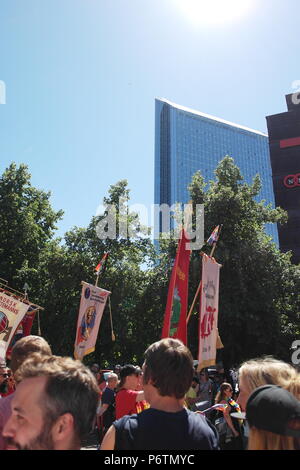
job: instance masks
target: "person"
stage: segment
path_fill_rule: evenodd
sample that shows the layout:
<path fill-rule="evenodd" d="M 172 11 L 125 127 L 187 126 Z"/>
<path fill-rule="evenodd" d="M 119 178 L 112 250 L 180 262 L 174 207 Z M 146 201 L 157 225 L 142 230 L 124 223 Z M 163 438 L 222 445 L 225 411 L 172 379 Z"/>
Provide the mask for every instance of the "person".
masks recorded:
<path fill-rule="evenodd" d="M 100 371 L 100 367 L 97 363 L 93 363 L 95 364 L 91 364 L 93 365 L 91 366 L 90 367 L 91 372 L 95 375 L 96 379 L 98 379 L 98 375 Z"/>
<path fill-rule="evenodd" d="M 7 368 L 5 363 L 1 363 L 0 366 L 0 397 L 2 397 L 6 396 L 8 389 L 8 377 Z"/>
<path fill-rule="evenodd" d="M 240 450 L 243 448 L 242 443 L 242 432 L 239 420 L 232 420 L 230 414 L 233 412 L 240 411 L 239 405 L 232 399 L 233 391 L 231 384 L 224 382 L 221 386 L 219 391 L 216 396 L 215 401 L 216 404 L 226 404 L 227 406 L 224 411 L 218 411 L 216 416 L 215 423 L 216 426 L 220 435 L 220 446 L 222 450 Z"/>
<path fill-rule="evenodd" d="M 142 411 L 147 405 L 145 399 L 144 392 L 140 390 L 140 391 L 137 390 L 140 381 L 141 373 L 142 372 L 140 368 L 131 364 L 127 364 L 121 368 L 120 373 L 120 378 L 119 389 L 116 395 L 116 419 L 120 419 L 122 416 L 127 415 L 133 414 Z"/>
<path fill-rule="evenodd" d="M 246 361 L 241 365 L 238 372 L 239 394 L 237 402 L 240 406 L 242 411 L 245 411 L 247 401 L 251 393 L 257 388 L 264 385 L 271 384 L 280 386 L 288 390 L 300 401 L 300 376 L 296 369 L 291 365 L 283 361 L 282 361 L 269 356 Z M 244 448 L 247 448 L 249 429 L 247 421 L 246 419 L 243 426 L 244 442 Z"/>
<path fill-rule="evenodd" d="M 15 375 L 18 369 L 23 363 L 27 359 L 29 358 L 31 354 L 37 352 L 43 355 L 52 355 L 51 347 L 48 343 L 43 337 L 33 335 L 29 335 L 18 340 L 14 345 L 12 349 L 10 366 L 15 380 Z M 11 414 L 11 402 L 13 398 L 14 393 L 4 398 L 0 402 L 0 450 L 5 449 L 5 441 L 2 436 L 3 429 L 6 422 L 9 418 Z"/>
<path fill-rule="evenodd" d="M 239 381 L 239 395 L 237 400 L 241 407 L 242 411 L 245 411 L 248 398 L 253 391 L 260 386 L 269 384 L 278 385 L 288 390 L 296 396 L 300 401 L 300 389 L 299 374 L 293 366 L 283 361 L 270 357 L 264 357 L 262 358 L 254 359 L 244 362 L 239 369 L 238 377 Z"/>
<path fill-rule="evenodd" d="M 190 410 L 195 411 L 195 405 L 198 400 L 197 396 L 199 387 L 199 380 L 197 376 L 194 376 L 192 380 L 192 382 L 191 386 L 186 394 L 185 398 L 187 405 Z"/>
<path fill-rule="evenodd" d="M 114 373 L 117 374 L 119 381 L 120 379 L 120 375 L 121 365 L 117 364 L 118 365 L 115 365 L 114 369 Z"/>
<path fill-rule="evenodd" d="M 218 450 L 218 437 L 216 429 L 207 421 L 205 417 L 191 411 L 184 407 L 185 395 L 189 388 L 193 377 L 193 361 L 191 353 L 182 342 L 176 339 L 166 338 L 152 344 L 146 351 L 143 369 L 143 384 L 145 397 L 151 407 L 138 414 L 124 417 L 114 422 L 106 434 L 101 445 L 101 450 L 203 450 Z"/>
<path fill-rule="evenodd" d="M 210 378 L 209 377 L 208 370 L 203 368 L 200 372 L 199 376 L 200 380 L 198 392 L 198 402 L 199 402 L 204 404 L 200 405 L 199 410 L 207 409 L 208 408 L 212 405 L 213 391 L 213 384 Z"/>
<path fill-rule="evenodd" d="M 67 357 L 45 356 L 35 353 L 18 368 L 16 375 L 18 385 L 12 401 L 12 413 L 3 430 L 3 435 L 7 441 L 7 450 L 79 450 L 83 439 L 87 436 L 91 429 L 94 421 L 98 402 L 98 389 L 96 380 L 91 371 L 80 362 Z"/>
<path fill-rule="evenodd" d="M 103 392 L 102 396 L 101 405 L 97 411 L 98 423 L 98 428 L 101 429 L 102 427 L 102 434 L 103 436 L 115 419 L 115 390 L 117 386 L 118 382 L 118 377 L 115 373 L 110 373 L 107 378 L 107 386 Z M 99 419 L 103 416 L 101 420 Z"/>
<path fill-rule="evenodd" d="M 6 397 L 14 393 L 16 385 L 15 382 L 11 369 L 7 367 L 6 366 L 3 370 L 2 376 L 5 380 L 2 387 L 0 387 L 2 390 L 1 396 L 4 397 Z M 0 373 L 1 375 L 1 371 Z"/>
<path fill-rule="evenodd" d="M 274 385 L 265 385 L 256 389 L 250 396 L 247 402 L 246 409 L 246 416 L 250 427 L 248 447 L 248 450 L 300 450 L 300 402 L 289 392 L 281 387 Z"/>

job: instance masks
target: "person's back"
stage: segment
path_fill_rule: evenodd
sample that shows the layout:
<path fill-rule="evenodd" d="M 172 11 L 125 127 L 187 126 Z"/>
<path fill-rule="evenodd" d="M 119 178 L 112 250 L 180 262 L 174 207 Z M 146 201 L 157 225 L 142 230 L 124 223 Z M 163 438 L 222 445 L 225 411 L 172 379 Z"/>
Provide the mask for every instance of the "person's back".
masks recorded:
<path fill-rule="evenodd" d="M 193 374 L 193 360 L 190 352 L 181 341 L 169 338 L 158 341 L 151 345 L 145 353 L 145 361 L 143 367 L 143 385 L 145 398 L 151 407 L 141 413 L 123 417 L 113 423 L 105 436 L 101 446 L 101 450 L 117 450 L 132 449 L 149 450 L 153 449 L 182 450 L 198 450 L 202 449 L 213 450 L 218 450 L 218 437 L 215 428 L 207 422 L 205 418 L 184 408 L 184 402 L 185 396 L 192 382 Z"/>
<path fill-rule="evenodd" d="M 116 434 L 115 450 L 174 450 L 178 449 L 183 450 L 218 450 L 218 438 L 216 430 L 206 420 L 202 415 L 192 412 L 185 408 L 177 412 L 168 412 L 156 409 L 150 408 L 137 415 L 126 416 L 115 422 Z"/>

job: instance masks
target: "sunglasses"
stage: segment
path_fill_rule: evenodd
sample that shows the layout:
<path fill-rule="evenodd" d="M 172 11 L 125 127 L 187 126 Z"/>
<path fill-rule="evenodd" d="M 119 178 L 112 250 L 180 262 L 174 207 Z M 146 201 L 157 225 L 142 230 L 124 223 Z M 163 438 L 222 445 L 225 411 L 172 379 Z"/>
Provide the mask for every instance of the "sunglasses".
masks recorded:
<path fill-rule="evenodd" d="M 5 374 L 0 374 L 0 376 L 4 377 L 5 378 L 11 377 L 11 374 L 3 373 Z"/>

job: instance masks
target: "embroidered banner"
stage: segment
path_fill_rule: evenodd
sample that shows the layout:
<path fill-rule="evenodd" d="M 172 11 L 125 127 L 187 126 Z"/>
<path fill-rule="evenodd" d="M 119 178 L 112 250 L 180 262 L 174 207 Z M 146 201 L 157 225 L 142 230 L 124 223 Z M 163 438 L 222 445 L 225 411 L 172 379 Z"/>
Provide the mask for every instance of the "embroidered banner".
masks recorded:
<path fill-rule="evenodd" d="M 211 365 L 215 365 L 216 357 L 216 349 L 218 333 L 218 315 L 219 293 L 219 283 L 220 265 L 212 258 L 204 254 L 202 258 L 202 281 L 200 305 L 199 328 L 198 371 Z"/>
<path fill-rule="evenodd" d="M 18 299 L 15 298 L 0 291 L 0 358 L 4 360 L 6 355 L 6 352 L 17 328 L 31 305 L 24 303 Z"/>
<path fill-rule="evenodd" d="M 84 356 L 89 354 L 95 350 L 95 345 L 97 338 L 100 324 L 105 306 L 110 292 L 84 282 L 83 283 L 80 306 L 77 325 L 76 336 L 74 351 L 74 357 L 81 360 Z"/>

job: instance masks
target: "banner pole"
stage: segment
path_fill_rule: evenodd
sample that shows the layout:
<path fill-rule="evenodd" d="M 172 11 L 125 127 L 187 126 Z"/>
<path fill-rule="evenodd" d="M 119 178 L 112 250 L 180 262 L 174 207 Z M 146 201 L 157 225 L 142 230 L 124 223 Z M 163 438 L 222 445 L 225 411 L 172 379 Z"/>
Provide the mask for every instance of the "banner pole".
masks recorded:
<path fill-rule="evenodd" d="M 213 243 L 213 247 L 209 256 L 212 257 L 213 257 L 214 252 L 216 248 L 217 242 L 219 239 L 223 225 L 222 223 L 220 226 L 220 228 L 218 234 L 218 238 L 216 242 Z"/>
<path fill-rule="evenodd" d="M 195 295 L 194 298 L 193 302 L 188 314 L 186 323 L 188 324 L 189 321 L 192 314 L 193 309 L 198 296 L 201 289 L 202 284 L 202 280 L 201 280 L 198 287 Z"/>
<path fill-rule="evenodd" d="M 116 339 L 115 336 L 113 329 L 112 316 L 111 306 L 110 295 L 108 299 L 109 300 L 109 304 L 110 316 L 111 329 L 112 339 L 113 343 Z"/>

